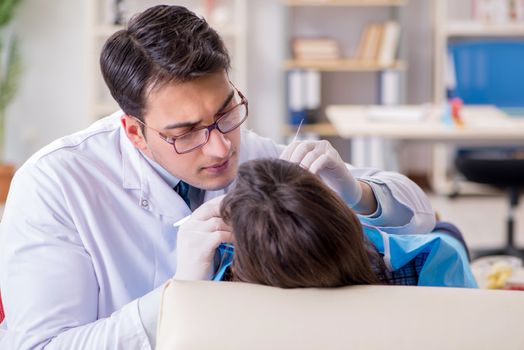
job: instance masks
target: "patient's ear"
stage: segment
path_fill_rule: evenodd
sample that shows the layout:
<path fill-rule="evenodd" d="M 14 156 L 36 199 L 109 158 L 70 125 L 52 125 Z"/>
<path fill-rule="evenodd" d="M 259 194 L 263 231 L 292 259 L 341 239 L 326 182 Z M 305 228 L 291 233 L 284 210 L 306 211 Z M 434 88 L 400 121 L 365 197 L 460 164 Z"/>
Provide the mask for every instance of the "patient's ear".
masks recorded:
<path fill-rule="evenodd" d="M 134 146 L 144 152 L 147 152 L 148 148 L 144 133 L 142 131 L 142 127 L 140 123 L 133 117 L 128 115 L 123 115 L 121 118 L 121 123 L 124 130 L 128 138 Z"/>

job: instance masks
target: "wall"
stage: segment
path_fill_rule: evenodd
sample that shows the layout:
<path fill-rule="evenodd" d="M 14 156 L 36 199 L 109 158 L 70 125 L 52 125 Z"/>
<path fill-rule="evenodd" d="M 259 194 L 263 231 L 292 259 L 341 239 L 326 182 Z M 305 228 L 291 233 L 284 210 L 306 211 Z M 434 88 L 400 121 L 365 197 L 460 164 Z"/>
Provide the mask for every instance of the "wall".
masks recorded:
<path fill-rule="evenodd" d="M 25 159 L 42 146 L 59 137 L 84 127 L 88 124 L 86 89 L 87 50 L 86 45 L 87 25 L 85 1 L 55 0 L 51 1 L 39 0 L 23 0 L 15 20 L 15 27 L 20 40 L 24 71 L 21 79 L 19 92 L 7 111 L 6 138 L 6 159 L 20 165 Z"/>
<path fill-rule="evenodd" d="M 284 120 L 286 114 L 285 99 L 285 81 L 282 68 L 286 50 L 285 25 L 285 18 L 284 7 L 280 0 L 250 0 L 247 7 L 248 16 L 248 60 L 248 93 L 250 113 L 249 127 L 262 135 L 282 142 L 280 127 Z"/>

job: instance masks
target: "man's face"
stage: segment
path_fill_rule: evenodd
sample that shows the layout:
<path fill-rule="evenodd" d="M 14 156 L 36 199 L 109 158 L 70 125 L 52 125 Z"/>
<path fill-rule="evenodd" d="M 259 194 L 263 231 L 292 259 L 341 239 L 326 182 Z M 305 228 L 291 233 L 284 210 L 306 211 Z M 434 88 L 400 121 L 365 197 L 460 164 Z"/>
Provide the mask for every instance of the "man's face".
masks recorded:
<path fill-rule="evenodd" d="M 175 137 L 202 126 L 207 126 L 216 121 L 215 115 L 241 102 L 238 95 L 229 81 L 225 72 L 218 72 L 189 82 L 168 84 L 152 91 L 147 98 L 144 121 L 150 128 L 146 127 L 144 132 L 146 137 L 140 140 L 141 133 L 138 128 L 134 137 L 130 135 L 129 126 L 126 126 L 126 131 L 133 143 L 149 157 L 178 178 L 198 188 L 209 190 L 215 190 L 224 188 L 234 180 L 237 172 L 240 141 L 240 127 L 224 135 L 215 129 L 210 133 L 208 142 L 203 146 L 185 154 L 178 154 L 171 144 L 162 139 L 154 129 L 160 132 L 167 137 Z M 125 124 L 137 123 L 133 118 L 125 117 Z"/>

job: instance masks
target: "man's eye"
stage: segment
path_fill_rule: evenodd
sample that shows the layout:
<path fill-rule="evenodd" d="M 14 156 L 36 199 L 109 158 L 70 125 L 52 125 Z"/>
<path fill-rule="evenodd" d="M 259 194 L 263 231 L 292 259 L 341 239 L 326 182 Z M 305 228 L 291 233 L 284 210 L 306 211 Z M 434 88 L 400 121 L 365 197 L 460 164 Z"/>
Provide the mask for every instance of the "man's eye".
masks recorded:
<path fill-rule="evenodd" d="M 172 134 L 172 137 L 176 138 L 188 133 L 194 129 L 192 128 L 179 128 L 181 129 L 177 129 L 175 133 L 174 131 Z"/>

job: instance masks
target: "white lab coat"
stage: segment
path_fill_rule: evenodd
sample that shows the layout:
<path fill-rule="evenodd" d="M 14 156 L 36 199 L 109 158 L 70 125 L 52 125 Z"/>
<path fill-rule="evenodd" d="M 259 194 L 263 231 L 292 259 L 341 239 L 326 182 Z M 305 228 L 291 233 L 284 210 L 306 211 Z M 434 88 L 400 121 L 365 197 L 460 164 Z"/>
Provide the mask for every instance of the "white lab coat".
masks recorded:
<path fill-rule="evenodd" d="M 35 154 L 19 169 L 14 178 L 1 225 L 3 251 L 1 256 L 0 285 L 7 317 L 0 332 L 0 349 L 151 349 L 140 318 L 137 300 L 173 276 L 176 270 L 176 246 L 177 230 L 172 224 L 191 213 L 184 202 L 165 182 L 128 140 L 119 122 L 118 112 L 85 130 L 53 142 Z M 410 181 L 399 175 L 373 170 L 353 169 L 355 176 L 385 183 L 399 205 L 412 209 L 413 217 L 408 224 L 397 229 L 405 233 L 428 232 L 433 226 L 431 208 L 424 194 Z M 243 129 L 239 161 L 263 157 L 278 157 L 282 147 Z M 222 194 L 222 190 L 206 192 L 206 200 Z"/>

